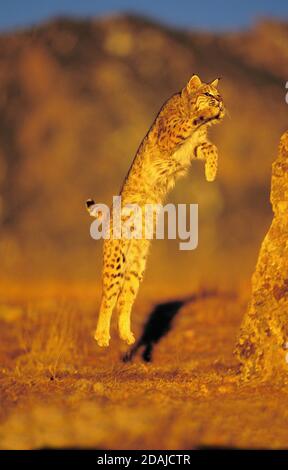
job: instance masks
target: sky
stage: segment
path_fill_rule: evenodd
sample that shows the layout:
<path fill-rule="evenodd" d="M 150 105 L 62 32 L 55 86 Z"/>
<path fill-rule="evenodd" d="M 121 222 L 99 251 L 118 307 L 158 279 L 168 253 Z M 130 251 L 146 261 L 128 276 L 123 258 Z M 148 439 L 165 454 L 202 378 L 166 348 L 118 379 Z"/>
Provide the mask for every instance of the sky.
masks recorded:
<path fill-rule="evenodd" d="M 193 28 L 211 30 L 231 30 L 247 28 L 259 17 L 274 17 L 288 20 L 288 0 L 184 0 L 54 0 L 0 0 L 0 31 L 8 30 L 25 27 L 50 18 L 67 15 L 79 17 L 89 17 L 118 12 L 130 12 L 142 14 L 161 21 L 167 24 L 185 28 Z"/>

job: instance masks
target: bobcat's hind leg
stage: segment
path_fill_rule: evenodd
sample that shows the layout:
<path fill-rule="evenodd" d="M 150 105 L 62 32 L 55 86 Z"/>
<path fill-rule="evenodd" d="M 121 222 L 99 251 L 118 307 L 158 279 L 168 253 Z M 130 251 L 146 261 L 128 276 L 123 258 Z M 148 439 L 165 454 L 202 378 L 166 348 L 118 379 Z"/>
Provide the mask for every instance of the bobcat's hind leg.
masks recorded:
<path fill-rule="evenodd" d="M 118 322 L 120 338 L 130 345 L 135 342 L 135 338 L 131 330 L 131 311 L 138 292 L 140 283 L 143 278 L 146 263 L 149 240 L 134 240 L 128 252 L 128 265 L 125 274 L 124 280 L 117 304 L 118 311 L 119 313 Z"/>
<path fill-rule="evenodd" d="M 127 247 L 128 242 L 124 242 L 121 240 L 105 240 L 104 252 L 103 281 L 103 289 L 100 310 L 95 335 L 94 337 L 100 347 L 106 347 L 109 345 L 110 335 L 110 324 L 113 311 L 123 284 L 125 268 L 125 250 Z"/>
<path fill-rule="evenodd" d="M 112 315 L 117 299 L 117 292 L 115 291 L 112 298 L 110 298 L 104 295 L 102 297 L 99 316 L 96 331 L 94 337 L 100 347 L 108 347 L 110 339 L 110 324 Z"/>

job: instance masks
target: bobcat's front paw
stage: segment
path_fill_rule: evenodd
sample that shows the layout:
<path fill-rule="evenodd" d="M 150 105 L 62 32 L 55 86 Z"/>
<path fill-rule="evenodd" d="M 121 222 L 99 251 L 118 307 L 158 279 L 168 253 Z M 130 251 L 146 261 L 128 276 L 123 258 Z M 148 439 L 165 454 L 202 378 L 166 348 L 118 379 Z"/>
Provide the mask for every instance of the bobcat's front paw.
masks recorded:
<path fill-rule="evenodd" d="M 94 337 L 98 345 L 98 346 L 103 347 L 108 347 L 109 345 L 110 337 L 109 333 L 102 331 L 100 331 L 96 330 Z"/>
<path fill-rule="evenodd" d="M 217 173 L 217 165 L 215 161 L 210 162 L 212 161 L 207 160 L 205 163 L 205 175 L 206 179 L 208 182 L 212 182 L 215 180 Z"/>

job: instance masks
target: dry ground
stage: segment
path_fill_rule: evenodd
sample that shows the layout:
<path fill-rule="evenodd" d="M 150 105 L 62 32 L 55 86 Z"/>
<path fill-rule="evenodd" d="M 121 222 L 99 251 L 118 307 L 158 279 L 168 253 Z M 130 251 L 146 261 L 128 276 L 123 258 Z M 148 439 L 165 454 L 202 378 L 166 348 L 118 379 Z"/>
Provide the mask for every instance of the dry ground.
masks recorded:
<path fill-rule="evenodd" d="M 62 289 L 60 295 L 46 290 L 35 296 L 22 286 L 21 290 L 5 288 L 1 294 L 0 317 L 1 332 L 0 355 L 1 359 L 0 380 L 1 388 L 0 445 L 2 449 L 18 449 L 66 447 L 113 449 L 189 449 L 201 446 L 212 446 L 281 448 L 288 446 L 287 428 L 288 412 L 287 384 L 261 384 L 256 382 L 245 385 L 240 382 L 232 352 L 235 339 L 248 298 L 238 293 L 197 293 L 179 309 L 163 308 L 158 315 L 161 320 L 159 329 L 166 327 L 174 314 L 169 330 L 154 346 L 151 363 L 143 361 L 140 349 L 131 362 L 123 362 L 122 357 L 127 349 L 117 338 L 115 324 L 110 349 L 99 349 L 92 337 L 95 321 L 95 309 L 97 298 L 86 298 L 75 288 L 73 297 Z M 138 338 L 142 333 L 145 320 L 159 299 L 141 295 L 134 312 L 134 328 Z M 176 300 L 161 298 L 161 302 Z"/>

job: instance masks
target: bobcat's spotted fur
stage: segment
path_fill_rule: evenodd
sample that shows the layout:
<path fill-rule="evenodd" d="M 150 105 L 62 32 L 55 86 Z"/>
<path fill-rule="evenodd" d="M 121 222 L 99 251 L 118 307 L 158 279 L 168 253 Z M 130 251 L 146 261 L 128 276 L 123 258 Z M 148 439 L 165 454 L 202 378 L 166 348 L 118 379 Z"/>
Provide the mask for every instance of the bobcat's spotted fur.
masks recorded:
<path fill-rule="evenodd" d="M 193 159 L 200 159 L 205 161 L 205 173 L 207 181 L 213 181 L 216 175 L 218 154 L 216 146 L 207 140 L 207 129 L 209 125 L 219 122 L 223 118 L 225 113 L 222 99 L 217 89 L 218 79 L 210 83 L 202 83 L 198 75 L 193 75 L 183 90 L 170 98 L 163 106 L 140 146 L 125 180 L 121 191 L 122 205 L 136 203 L 141 207 L 148 203 L 153 204 L 159 204 L 163 202 L 168 192 L 174 185 L 177 178 L 186 173 Z M 103 289 L 102 298 L 95 338 L 99 346 L 108 346 L 110 338 L 110 322 L 113 310 L 117 306 L 119 317 L 118 321 L 120 337 L 129 344 L 133 344 L 135 340 L 130 328 L 130 318 L 132 307 L 138 291 L 144 273 L 147 255 L 150 241 L 145 239 L 115 239 L 111 238 L 104 241 Z M 87 206 L 93 216 L 93 200 L 88 200 Z"/>

